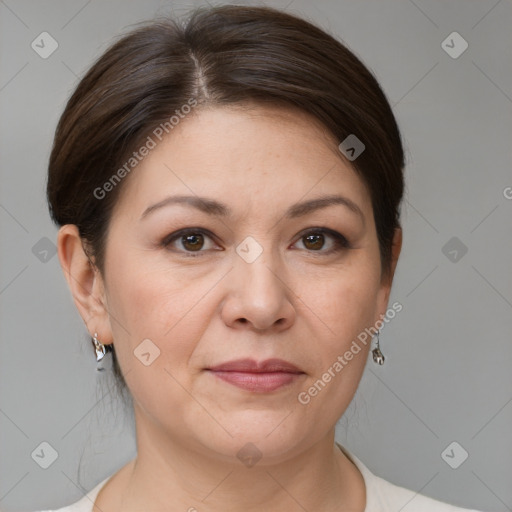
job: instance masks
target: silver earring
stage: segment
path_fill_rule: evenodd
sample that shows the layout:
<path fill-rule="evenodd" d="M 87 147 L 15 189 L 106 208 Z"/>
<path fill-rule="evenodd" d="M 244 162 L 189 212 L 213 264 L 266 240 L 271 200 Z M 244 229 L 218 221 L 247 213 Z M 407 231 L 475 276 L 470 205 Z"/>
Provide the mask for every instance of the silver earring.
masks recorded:
<path fill-rule="evenodd" d="M 100 362 L 103 358 L 108 350 L 110 350 L 110 345 L 103 345 L 97 338 L 97 333 L 95 333 L 93 337 L 93 345 L 95 349 L 96 359 L 97 362 Z"/>
<path fill-rule="evenodd" d="M 372 352 L 373 360 L 376 364 L 383 365 L 385 360 L 384 356 L 381 351 L 380 348 L 379 341 L 379 337 L 380 331 L 377 331 L 377 337 L 376 348 L 374 348 Z"/>

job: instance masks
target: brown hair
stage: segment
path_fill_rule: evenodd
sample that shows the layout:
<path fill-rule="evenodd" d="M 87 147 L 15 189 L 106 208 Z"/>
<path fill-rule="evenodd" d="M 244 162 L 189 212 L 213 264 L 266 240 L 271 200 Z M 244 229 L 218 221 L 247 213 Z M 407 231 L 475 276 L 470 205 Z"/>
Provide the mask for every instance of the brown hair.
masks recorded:
<path fill-rule="evenodd" d="M 340 143 L 352 133 L 364 143 L 366 149 L 351 164 L 368 188 L 371 198 L 380 250 L 382 271 L 386 276 L 390 272 L 392 242 L 395 229 L 400 226 L 400 207 L 404 186 L 403 176 L 404 156 L 399 130 L 390 106 L 375 77 L 345 45 L 307 21 L 273 8 L 226 6 L 195 9 L 185 24 L 172 19 L 152 20 L 122 37 L 99 58 L 81 80 L 68 102 L 58 124 L 49 163 L 47 196 L 51 218 L 57 225 L 76 224 L 86 251 L 102 274 L 109 221 L 124 181 L 118 183 L 100 200 L 94 191 L 103 186 L 158 125 L 169 124 L 169 118 L 192 100 L 199 104 L 222 105 L 249 102 L 292 106 L 315 116 Z M 112 347 L 114 373 L 124 388 L 125 384 Z"/>

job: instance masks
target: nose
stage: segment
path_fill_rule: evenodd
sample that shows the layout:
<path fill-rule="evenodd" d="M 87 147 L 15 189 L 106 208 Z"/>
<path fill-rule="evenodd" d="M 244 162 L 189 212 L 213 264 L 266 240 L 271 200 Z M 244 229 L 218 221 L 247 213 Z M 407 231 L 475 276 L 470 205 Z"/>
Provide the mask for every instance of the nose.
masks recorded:
<path fill-rule="evenodd" d="M 276 254 L 273 258 L 269 250 L 264 250 L 256 260 L 250 263 L 246 261 L 236 253 L 234 257 L 234 267 L 229 276 L 228 291 L 222 306 L 221 316 L 226 325 L 233 328 L 251 330 L 260 332 L 267 331 L 275 333 L 288 329 L 295 321 L 296 312 L 293 302 L 294 293 L 286 281 L 285 273 L 281 267 Z"/>

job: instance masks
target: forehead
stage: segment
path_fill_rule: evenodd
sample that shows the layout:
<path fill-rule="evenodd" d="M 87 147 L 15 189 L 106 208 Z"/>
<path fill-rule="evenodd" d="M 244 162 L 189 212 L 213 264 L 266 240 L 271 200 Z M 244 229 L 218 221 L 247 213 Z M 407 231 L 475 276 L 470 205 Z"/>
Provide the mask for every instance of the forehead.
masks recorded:
<path fill-rule="evenodd" d="M 368 193 L 361 179 L 338 150 L 337 142 L 316 118 L 302 111 L 279 107 L 246 106 L 228 107 L 203 108 L 181 119 L 161 141 L 155 139 L 151 149 L 126 179 L 117 209 L 139 217 L 150 203 L 154 203 L 170 194 L 180 194 L 216 197 L 247 211 L 249 207 L 272 208 L 287 207 L 286 203 L 338 192 L 348 196 L 364 210 L 370 208 Z"/>

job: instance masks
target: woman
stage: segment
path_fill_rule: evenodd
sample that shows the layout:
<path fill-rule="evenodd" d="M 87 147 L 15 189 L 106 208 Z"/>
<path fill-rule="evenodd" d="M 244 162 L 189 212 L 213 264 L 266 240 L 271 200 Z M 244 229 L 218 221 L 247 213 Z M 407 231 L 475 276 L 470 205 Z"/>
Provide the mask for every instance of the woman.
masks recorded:
<path fill-rule="evenodd" d="M 454 511 L 463 509 L 414 493 L 373 475 L 357 457 L 334 441 L 335 425 L 354 397 L 375 335 L 374 362 L 385 363 L 378 345 L 378 331 L 395 307 L 387 304 L 402 241 L 399 213 L 403 190 L 404 155 L 399 131 L 389 105 L 375 78 L 347 48 L 308 22 L 269 8 L 224 6 L 196 11 L 184 26 L 170 20 L 152 22 L 122 38 L 98 60 L 78 85 L 59 122 L 49 165 L 48 198 L 52 218 L 59 226 L 58 255 L 76 305 L 89 331 L 98 362 L 110 351 L 119 385 L 129 390 L 135 413 L 137 456 L 65 511 L 317 511 Z"/>

